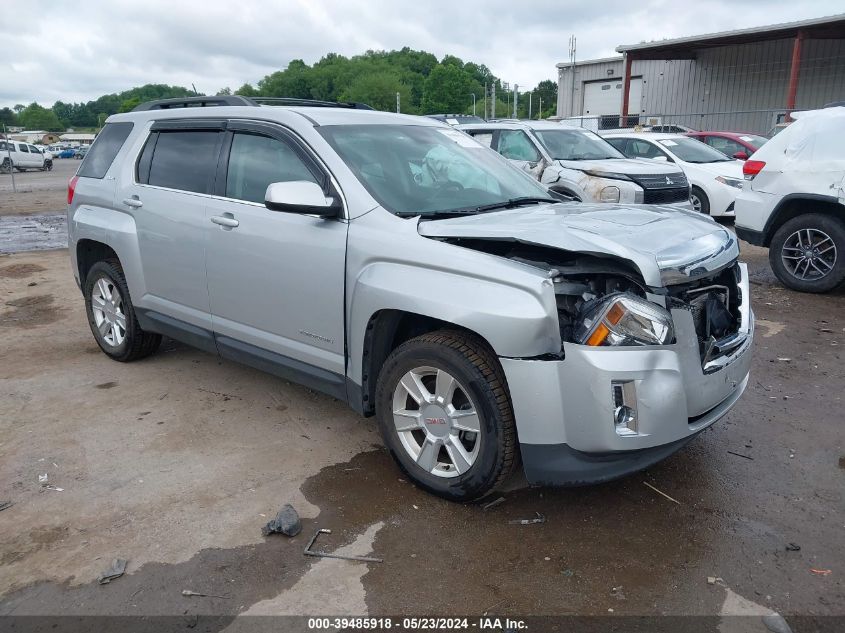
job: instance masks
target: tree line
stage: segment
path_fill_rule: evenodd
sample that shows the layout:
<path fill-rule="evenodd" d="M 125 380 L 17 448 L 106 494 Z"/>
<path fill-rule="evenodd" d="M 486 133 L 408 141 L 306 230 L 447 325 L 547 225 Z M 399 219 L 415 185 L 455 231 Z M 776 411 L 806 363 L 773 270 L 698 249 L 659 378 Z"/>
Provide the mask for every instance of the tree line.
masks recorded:
<path fill-rule="evenodd" d="M 254 85 L 247 83 L 236 89 L 224 87 L 216 94 L 363 102 L 379 110 L 396 111 L 398 93 L 400 112 L 412 114 L 451 113 L 472 114 L 475 101 L 475 113 L 484 117 L 485 89 L 488 116 L 492 109 L 491 93 L 495 85 L 497 117 L 510 117 L 513 113 L 513 92 L 485 66 L 446 54 L 440 61 L 431 53 L 404 48 L 399 51 L 371 51 L 351 57 L 330 53 L 310 66 L 300 59 L 291 61 L 285 69 L 267 75 Z M 51 108 L 35 103 L 0 109 L 0 123 L 56 132 L 68 128 L 99 128 L 110 114 L 129 111 L 144 101 L 195 95 L 194 91 L 180 86 L 149 84 L 115 94 L 104 95 L 86 103 L 66 103 L 58 100 Z M 545 118 L 556 111 L 557 82 L 544 80 L 531 90 L 519 92 L 517 113 L 519 118 L 527 118 L 531 91 L 531 118 Z"/>

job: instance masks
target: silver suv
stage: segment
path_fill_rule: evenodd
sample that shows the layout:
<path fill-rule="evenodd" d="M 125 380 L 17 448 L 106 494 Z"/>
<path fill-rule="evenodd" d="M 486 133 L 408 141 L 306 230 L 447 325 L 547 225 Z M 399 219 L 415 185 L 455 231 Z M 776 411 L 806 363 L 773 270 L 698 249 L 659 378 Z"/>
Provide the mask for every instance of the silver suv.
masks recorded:
<path fill-rule="evenodd" d="M 431 119 L 364 110 L 353 105 L 312 103 L 264 107 L 241 97 L 146 103 L 130 113 L 111 116 L 69 185 L 70 254 L 94 337 L 106 355 L 123 362 L 153 354 L 163 335 L 296 381 L 343 400 L 363 415 L 375 415 L 385 443 L 400 467 L 419 486 L 454 501 L 479 498 L 503 483 L 520 462 L 530 483 L 572 485 L 606 481 L 642 469 L 674 452 L 729 411 L 748 383 L 753 323 L 747 274 L 734 235 L 707 217 L 671 208 L 560 202 L 541 184 L 465 134 Z"/>

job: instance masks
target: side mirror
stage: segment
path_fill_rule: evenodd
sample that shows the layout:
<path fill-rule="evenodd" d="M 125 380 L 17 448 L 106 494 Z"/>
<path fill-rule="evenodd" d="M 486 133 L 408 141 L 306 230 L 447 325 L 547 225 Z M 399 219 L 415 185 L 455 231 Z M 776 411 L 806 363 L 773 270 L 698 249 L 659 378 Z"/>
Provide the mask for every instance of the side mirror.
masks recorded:
<path fill-rule="evenodd" d="M 739 151 L 733 154 L 733 158 L 739 160 L 743 160 L 743 161 L 748 159 L 748 155 L 747 153 L 742 151 Z"/>
<path fill-rule="evenodd" d="M 661 156 L 657 156 L 653 157 L 653 160 L 663 162 L 668 162 L 668 158 L 666 156 L 660 155 Z"/>
<path fill-rule="evenodd" d="M 308 181 L 289 181 L 283 182 L 271 183 L 267 188 L 265 195 L 265 205 L 269 210 L 284 212 L 317 215 L 324 218 L 339 217 L 341 209 L 341 204 L 333 198 L 325 196 L 321 187 L 315 183 Z"/>

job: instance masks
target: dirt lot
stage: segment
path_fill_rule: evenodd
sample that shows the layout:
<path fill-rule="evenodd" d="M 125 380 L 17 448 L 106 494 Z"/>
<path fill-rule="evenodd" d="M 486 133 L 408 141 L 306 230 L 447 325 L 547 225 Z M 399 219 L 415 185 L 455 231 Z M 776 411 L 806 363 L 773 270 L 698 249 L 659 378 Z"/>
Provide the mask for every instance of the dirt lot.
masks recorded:
<path fill-rule="evenodd" d="M 113 363 L 98 350 L 86 324 L 81 296 L 72 279 L 66 250 L 0 255 L 0 500 L 15 504 L 0 513 L 0 614 L 168 614 L 188 618 L 201 614 L 513 614 L 694 614 L 715 616 L 714 631 L 766 631 L 759 616 L 775 611 L 786 616 L 795 633 L 842 625 L 843 619 L 803 620 L 796 616 L 845 616 L 845 437 L 842 412 L 845 380 L 845 289 L 826 296 L 799 295 L 781 288 L 770 274 L 764 251 L 743 244 L 743 258 L 751 264 L 757 328 L 752 380 L 737 408 L 675 456 L 641 474 L 603 486 L 570 490 L 513 488 L 495 509 L 451 504 L 426 495 L 404 481 L 383 450 L 373 421 L 359 418 L 338 401 L 169 341 L 156 356 L 134 364 Z M 285 501 L 293 504 L 304 518 L 303 533 L 292 539 L 261 536 L 261 528 Z M 383 564 L 308 558 L 301 551 L 317 527 L 332 528 L 320 547 L 384 558 Z M 129 560 L 126 576 L 100 586 L 95 578 L 117 557 Z M 521 526 L 508 521 L 536 515 L 545 514 L 545 524 Z M 220 630 L 244 620 L 206 622 L 205 630 Z M 224 597 L 184 597 L 182 589 Z M 728 619 L 735 613 L 756 614 L 751 619 Z M 645 481 L 672 497 L 677 504 L 646 486 Z"/>
<path fill-rule="evenodd" d="M 74 175 L 80 164 L 80 160 L 70 159 L 54 159 L 54 167 L 52 171 L 29 171 L 13 174 L 17 193 L 13 191 L 11 174 L 0 173 L 0 216 L 15 215 L 43 214 L 64 212 L 66 205 L 67 180 Z"/>

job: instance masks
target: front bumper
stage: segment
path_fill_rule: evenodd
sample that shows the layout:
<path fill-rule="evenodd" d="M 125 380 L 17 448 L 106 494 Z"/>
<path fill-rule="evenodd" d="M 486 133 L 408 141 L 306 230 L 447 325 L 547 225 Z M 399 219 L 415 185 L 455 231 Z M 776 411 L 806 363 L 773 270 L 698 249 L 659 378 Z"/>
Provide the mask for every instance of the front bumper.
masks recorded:
<path fill-rule="evenodd" d="M 691 313 L 681 309 L 672 310 L 677 342 L 673 345 L 629 348 L 597 348 L 565 343 L 565 359 L 558 361 L 513 359 L 501 359 L 511 393 L 526 475 L 531 483 L 567 485 L 580 485 L 610 480 L 641 469 L 666 457 L 723 416 L 733 407 L 747 386 L 750 367 L 753 326 L 746 270 L 743 265 L 742 301 L 746 317 L 741 329 L 742 343 L 703 368 Z M 628 381 L 636 387 L 637 432 L 620 434 L 614 421 L 613 381 Z"/>

